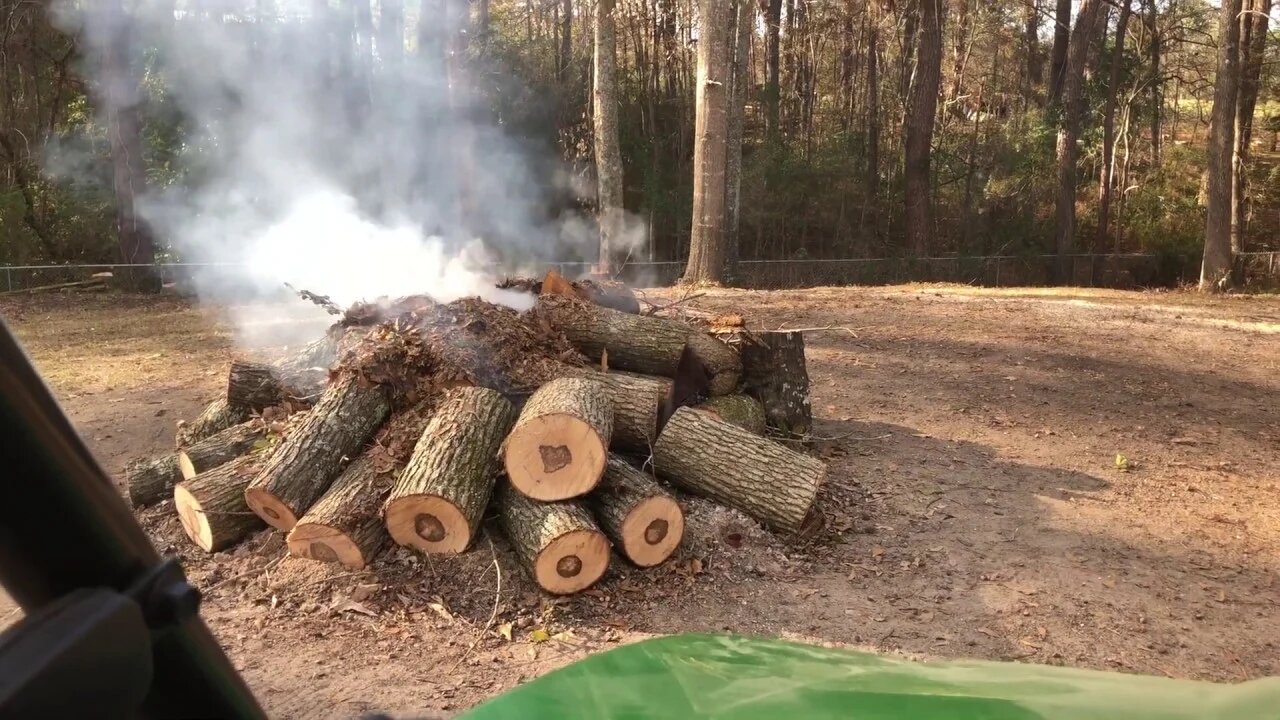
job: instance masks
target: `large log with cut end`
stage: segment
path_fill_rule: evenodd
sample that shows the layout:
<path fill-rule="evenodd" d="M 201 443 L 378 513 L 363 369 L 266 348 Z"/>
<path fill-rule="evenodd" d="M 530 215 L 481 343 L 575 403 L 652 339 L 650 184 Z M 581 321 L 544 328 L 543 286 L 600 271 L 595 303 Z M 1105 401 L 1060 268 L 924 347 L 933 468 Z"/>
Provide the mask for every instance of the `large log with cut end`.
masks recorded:
<path fill-rule="evenodd" d="M 610 455 L 605 475 L 599 487 L 588 498 L 588 503 L 603 530 L 626 557 L 635 564 L 642 567 L 654 566 L 666 560 L 680 544 L 684 530 L 684 514 L 678 502 L 646 473 L 616 455 Z"/>
<path fill-rule="evenodd" d="M 226 399 L 228 404 L 257 411 L 289 401 L 307 405 L 317 401 L 328 383 L 329 367 L 335 361 L 339 346 L 339 339 L 329 334 L 311 343 L 294 355 L 274 364 L 240 360 L 234 360 L 229 372 Z"/>
<path fill-rule="evenodd" d="M 219 398 L 208 405 L 195 420 L 189 423 L 180 422 L 176 435 L 176 447 L 183 448 L 248 420 L 252 413 L 249 407 L 232 405 L 224 398 Z"/>
<path fill-rule="evenodd" d="M 138 507 L 155 503 L 171 495 L 175 484 L 181 480 L 177 455 L 173 452 L 155 457 L 136 460 L 127 464 L 125 470 L 125 478 L 128 495 L 133 506 Z"/>
<path fill-rule="evenodd" d="M 492 390 L 476 386 L 451 389 L 424 430 L 408 463 L 401 472 L 387 500 L 384 514 L 387 531 L 397 543 L 429 553 L 460 553 L 468 547 L 478 529 L 491 496 L 498 468 L 498 450 L 516 418 L 516 411 L 503 396 Z"/>
<path fill-rule="evenodd" d="M 697 410 L 707 413 L 711 416 L 742 428 L 757 435 L 765 435 L 767 428 L 765 412 L 761 402 L 750 396 L 742 394 L 735 394 L 711 398 L 705 402 L 693 407 Z"/>
<path fill-rule="evenodd" d="M 712 394 L 728 394 L 736 391 L 741 375 L 741 366 L 737 352 L 707 333 L 672 319 L 629 314 L 560 296 L 541 296 L 538 302 L 539 311 L 583 353 L 597 362 L 606 352 L 608 367 L 647 374 L 673 377 L 684 349 L 687 344 L 705 365 L 711 376 Z"/>
<path fill-rule="evenodd" d="M 657 435 L 659 409 L 671 386 L 671 379 L 619 371 L 602 372 L 591 368 L 576 368 L 569 372 L 572 376 L 586 378 L 600 382 L 614 405 L 614 421 L 610 445 L 612 449 L 629 452 L 641 452 L 648 454 Z"/>
<path fill-rule="evenodd" d="M 262 422 L 250 421 L 226 429 L 216 434 L 199 441 L 178 453 L 178 466 L 183 479 L 189 480 L 197 475 L 213 469 L 245 454 L 265 436 L 265 426 Z"/>
<path fill-rule="evenodd" d="M 573 501 L 546 503 L 533 500 L 512 488 L 509 483 L 501 483 L 496 501 L 500 521 L 518 558 L 536 583 L 546 591 L 555 594 L 568 594 L 581 591 L 598 581 L 607 569 L 609 560 L 609 542 L 584 506 Z"/>
<path fill-rule="evenodd" d="M 587 493 L 597 485 L 604 472 L 613 425 L 613 405 L 601 382 L 586 378 L 559 378 L 542 386 L 528 400 L 507 439 L 503 457 L 506 471 L 511 483 L 519 491 L 536 500 L 553 501 L 573 498 Z"/>
<path fill-rule="evenodd" d="M 290 555 L 325 562 L 336 562 L 351 570 L 361 570 L 385 547 L 389 539 L 381 515 L 382 503 L 393 482 L 393 475 L 379 473 L 377 464 L 367 453 L 351 461 L 324 495 L 299 520 L 286 538 Z"/>
<path fill-rule="evenodd" d="M 255 475 L 260 458 L 249 454 L 176 485 L 173 492 L 175 507 L 184 530 L 193 543 L 207 552 L 217 552 L 236 543 L 265 526 L 262 520 L 249 509 L 245 502 L 244 491 Z"/>
<path fill-rule="evenodd" d="M 279 371 L 269 364 L 243 360 L 234 360 L 228 373 L 227 402 L 234 406 L 246 407 L 258 411 L 282 403 L 288 395 Z"/>
<path fill-rule="evenodd" d="M 692 408 L 681 408 L 675 412 L 655 444 L 653 462 L 657 472 L 683 488 L 739 510 L 780 530 L 794 532 L 800 529 L 810 512 L 819 488 L 825 479 L 826 465 L 820 461 Z"/>
<path fill-rule="evenodd" d="M 246 500 L 250 508 L 272 526 L 281 530 L 292 530 L 299 518 L 324 493 L 341 470 L 344 459 L 356 455 L 389 414 L 390 406 L 385 390 L 379 386 L 365 386 L 353 378 L 344 378 L 330 386 L 300 424 L 276 446 L 264 464 L 263 469 L 246 490 Z"/>
<path fill-rule="evenodd" d="M 807 437 L 812 431 L 812 415 L 810 395 L 810 382 L 806 366 L 804 334 L 800 332 L 780 331 L 746 335 L 740 347 L 743 370 L 744 392 L 760 400 L 763 405 L 768 425 L 794 437 Z"/>

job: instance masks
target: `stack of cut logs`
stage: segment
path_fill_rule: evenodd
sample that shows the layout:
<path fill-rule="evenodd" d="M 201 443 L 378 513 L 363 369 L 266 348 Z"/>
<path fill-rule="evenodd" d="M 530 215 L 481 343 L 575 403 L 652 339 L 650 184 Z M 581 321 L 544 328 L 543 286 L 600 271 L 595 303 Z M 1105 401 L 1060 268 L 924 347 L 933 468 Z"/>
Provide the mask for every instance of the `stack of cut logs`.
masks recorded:
<path fill-rule="evenodd" d="M 685 529 L 679 493 L 689 492 L 739 510 L 782 532 L 797 532 L 806 522 L 825 474 L 824 463 L 791 448 L 809 432 L 811 422 L 802 336 L 797 333 L 750 333 L 741 324 L 713 333 L 694 320 L 641 313 L 629 290 L 566 282 L 554 276 L 517 287 L 540 294 L 532 311 L 502 315 L 573 348 L 551 359 L 554 373 L 521 383 L 478 378 L 466 368 L 432 368 L 433 378 L 451 378 L 407 393 L 403 382 L 386 381 L 384 356 L 379 374 L 355 371 L 352 358 L 393 333 L 414 332 L 415 357 L 458 357 L 456 347 L 442 348 L 438 313 L 425 325 L 421 305 L 397 316 L 354 308 L 326 337 L 284 362 L 269 365 L 236 360 L 229 371 L 227 393 L 189 424 L 179 424 L 177 452 L 129 464 L 126 481 L 132 503 L 143 506 L 171 497 L 187 536 L 204 551 L 221 551 L 267 525 L 286 533 L 289 553 L 360 570 L 392 542 L 431 555 L 467 551 L 489 512 L 496 516 L 517 556 L 539 587 L 556 594 L 575 593 L 595 583 L 608 569 L 611 546 L 637 567 L 657 566 L 677 550 Z M 498 332 L 491 321 L 458 318 L 450 322 L 470 333 Z M 790 436 L 791 447 L 768 436 Z"/>

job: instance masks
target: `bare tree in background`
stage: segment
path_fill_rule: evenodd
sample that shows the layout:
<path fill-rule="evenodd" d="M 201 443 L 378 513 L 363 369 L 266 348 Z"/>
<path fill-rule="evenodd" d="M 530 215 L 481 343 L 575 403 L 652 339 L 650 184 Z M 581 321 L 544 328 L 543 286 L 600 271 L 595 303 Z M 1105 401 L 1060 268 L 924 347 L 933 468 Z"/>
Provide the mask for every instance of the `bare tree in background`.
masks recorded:
<path fill-rule="evenodd" d="M 781 95 L 780 74 L 780 54 L 781 40 L 780 36 L 782 0 L 765 0 L 766 54 L 766 78 L 764 92 L 764 98 L 766 106 L 766 134 L 772 140 L 776 140 L 780 132 L 780 99 Z"/>
<path fill-rule="evenodd" d="M 732 6 L 730 0 L 698 0 L 699 17 L 698 26 L 695 127 L 693 169 L 694 173 L 690 251 L 684 279 L 688 283 L 719 283 L 723 281 L 727 258 L 726 237 L 726 177 L 728 110 L 732 68 L 731 53 Z"/>
<path fill-rule="evenodd" d="M 1068 56 L 1068 50 L 1071 33 L 1071 22 L 1072 0 L 1057 0 L 1056 11 L 1054 17 L 1054 39 L 1051 53 L 1048 98 L 1048 105 L 1053 106 L 1058 104 L 1061 100 L 1064 74 Z"/>
<path fill-rule="evenodd" d="M 1240 16 L 1243 0 L 1222 0 L 1220 16 L 1217 71 L 1208 150 L 1208 177 L 1206 227 L 1200 289 L 1211 292 L 1226 289 L 1231 283 L 1232 251 L 1231 242 L 1232 160 L 1235 148 L 1235 123 L 1240 81 Z"/>
<path fill-rule="evenodd" d="M 594 148 L 597 179 L 598 218 L 600 231 L 600 242 L 597 272 L 608 275 L 615 271 L 619 242 L 623 229 L 623 169 L 618 133 L 618 94 L 616 76 L 616 0 L 596 0 L 594 35 L 594 75 L 593 94 Z"/>
<path fill-rule="evenodd" d="M 1109 234 L 1110 216 L 1115 183 L 1115 118 L 1128 26 L 1132 9 L 1132 0 L 1120 0 L 1120 14 L 1118 19 L 1113 51 L 1111 56 L 1103 120 L 1103 135 L 1102 160 L 1100 164 L 1099 211 L 1097 234 L 1098 247 L 1102 248 Z"/>
<path fill-rule="evenodd" d="M 1249 180 L 1247 170 L 1250 154 L 1254 116 L 1261 83 L 1271 6 L 1271 0 L 1246 0 L 1243 4 L 1245 12 L 1241 15 L 1240 62 L 1241 77 L 1238 106 L 1235 121 L 1234 155 L 1232 165 L 1232 253 L 1239 253 L 1245 251 L 1245 236 L 1248 228 L 1250 212 Z"/>
<path fill-rule="evenodd" d="M 942 0 L 919 0 L 919 37 L 916 67 L 911 81 L 904 135 L 905 157 L 905 221 L 908 247 L 919 257 L 928 255 L 933 226 L 933 209 L 930 156 L 941 76 L 942 52 Z"/>
<path fill-rule="evenodd" d="M 755 9 L 754 0 L 735 0 L 731 87 L 729 102 L 727 127 L 726 192 L 726 241 L 727 251 L 726 272 L 730 279 L 734 278 L 739 252 L 739 232 L 741 209 L 741 190 L 745 109 L 748 86 L 751 80 L 749 62 L 749 54 L 755 21 Z"/>
<path fill-rule="evenodd" d="M 1062 117 L 1057 137 L 1056 248 L 1058 256 L 1057 281 L 1064 284 L 1070 282 L 1071 255 L 1074 251 L 1075 239 L 1075 209 L 1076 203 L 1080 128 L 1085 110 L 1084 73 L 1100 10 L 1099 0 L 1082 0 L 1075 24 L 1072 29 L 1062 83 Z"/>

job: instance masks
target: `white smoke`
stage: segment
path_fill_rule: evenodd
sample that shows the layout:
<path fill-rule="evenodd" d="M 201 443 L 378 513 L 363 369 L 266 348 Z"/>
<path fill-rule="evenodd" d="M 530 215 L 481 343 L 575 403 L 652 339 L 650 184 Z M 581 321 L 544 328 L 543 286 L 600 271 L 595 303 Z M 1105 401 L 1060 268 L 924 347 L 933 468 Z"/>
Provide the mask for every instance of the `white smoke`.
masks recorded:
<path fill-rule="evenodd" d="M 139 0 L 124 6 L 131 53 L 152 92 L 159 87 L 184 142 L 174 164 L 186 170 L 180 181 L 142 197 L 140 213 L 184 261 L 221 266 L 196 278 L 201 296 L 216 300 L 278 293 L 286 282 L 342 302 L 424 292 L 445 302 L 469 294 L 523 308 L 529 298 L 493 288 L 493 278 L 507 269 L 536 267 L 540 261 L 569 258 L 594 259 L 595 233 L 547 210 L 564 189 L 552 149 L 508 134 L 501 119 L 485 108 L 466 73 L 481 63 L 451 54 L 461 20 L 438 17 L 434 9 L 468 7 L 450 0 L 406 0 L 402 29 L 391 25 L 387 1 L 265 0 Z M 89 67 L 118 36 L 120 15 L 107 9 L 118 0 L 65 0 L 58 9 L 65 26 L 87 40 Z M 358 8 L 372 7 L 368 22 L 360 21 Z M 120 79 L 96 77 L 99 88 Z"/>

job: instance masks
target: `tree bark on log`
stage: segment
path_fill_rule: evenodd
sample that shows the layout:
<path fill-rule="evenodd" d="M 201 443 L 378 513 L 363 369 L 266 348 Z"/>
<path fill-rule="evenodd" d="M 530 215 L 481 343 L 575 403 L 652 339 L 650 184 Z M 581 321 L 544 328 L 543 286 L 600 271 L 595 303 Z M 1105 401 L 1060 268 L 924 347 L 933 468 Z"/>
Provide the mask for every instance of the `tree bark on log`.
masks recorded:
<path fill-rule="evenodd" d="M 538 302 L 539 312 L 576 347 L 590 358 L 598 362 L 606 352 L 609 368 L 673 378 L 685 346 L 689 345 L 706 366 L 711 376 L 712 393 L 717 395 L 730 394 L 736 390 L 741 374 L 741 364 L 735 351 L 709 334 L 675 320 L 651 316 L 633 315 L 558 296 L 542 296 Z"/>
<path fill-rule="evenodd" d="M 803 526 L 826 474 L 826 465 L 820 461 L 690 408 L 681 408 L 672 416 L 655 445 L 654 465 L 657 472 L 683 488 L 739 510 L 780 530 L 794 533 Z"/>
<path fill-rule="evenodd" d="M 746 337 L 740 349 L 743 368 L 744 392 L 762 401 L 767 424 L 793 437 L 804 437 L 812 432 L 812 415 L 810 395 L 810 385 L 805 356 L 804 333 L 779 331 L 759 334 Z"/>
<path fill-rule="evenodd" d="M 182 448 L 193 444 L 233 426 L 248 421 L 252 413 L 248 407 L 232 405 L 224 398 L 219 398 L 208 405 L 195 420 L 189 423 L 180 422 L 176 434 L 176 446 Z"/>
<path fill-rule="evenodd" d="M 461 553 L 471 544 L 492 494 L 498 468 L 498 450 L 516 418 L 515 409 L 501 394 L 485 388 L 468 387 L 451 390 L 424 430 L 407 465 L 401 472 L 385 504 L 385 525 L 391 536 L 398 544 L 429 553 Z"/>
<path fill-rule="evenodd" d="M 249 535 L 265 526 L 262 520 L 250 510 L 245 501 L 245 489 L 253 479 L 260 458 L 253 455 L 246 455 L 212 470 L 201 474 L 176 486 L 173 492 L 176 510 L 184 530 L 193 543 L 207 552 L 216 552 L 239 542 Z"/>
<path fill-rule="evenodd" d="M 506 483 L 501 483 L 496 503 L 501 523 L 517 556 L 532 578 L 542 589 L 554 594 L 569 594 L 581 591 L 598 581 L 607 569 L 609 560 L 609 542 L 583 505 L 575 502 L 542 503 L 526 497 Z"/>
<path fill-rule="evenodd" d="M 251 509 L 274 527 L 281 530 L 292 530 L 299 518 L 327 489 L 341 469 L 344 458 L 356 455 L 389 414 L 390 406 L 385 389 L 379 386 L 364 387 L 355 378 L 345 378 L 329 387 L 301 424 L 277 445 L 258 475 L 246 490 L 246 499 Z"/>
<path fill-rule="evenodd" d="M 192 445 L 178 454 L 178 464 L 182 479 L 188 480 L 244 455 L 265 436 L 266 430 L 263 422 L 249 421 L 229 428 Z"/>
<path fill-rule="evenodd" d="M 698 411 L 706 413 L 715 418 L 734 425 L 757 435 L 764 436 L 767 430 L 765 411 L 760 401 L 750 396 L 741 394 L 716 397 L 694 407 Z"/>
<path fill-rule="evenodd" d="M 383 500 L 392 484 L 393 475 L 379 473 L 376 463 L 366 454 L 350 462 L 326 493 L 303 516 L 289 533 L 287 543 L 290 555 L 323 562 L 336 562 L 351 570 L 362 570 L 386 545 L 389 539 L 380 512 Z"/>
<path fill-rule="evenodd" d="M 232 363 L 229 373 L 226 398 L 230 405 L 250 408 L 256 412 L 283 402 L 287 394 L 278 371 L 271 365 L 243 360 L 237 360 Z"/>
<path fill-rule="evenodd" d="M 543 501 L 565 500 L 585 494 L 597 485 L 604 472 L 613 425 L 613 404 L 602 383 L 587 378 L 560 378 L 543 385 L 529 399 L 507 438 L 503 456 L 506 471 L 513 487 L 529 497 Z"/>
<path fill-rule="evenodd" d="M 243 360 L 233 361 L 228 377 L 227 401 L 230 405 L 249 408 L 256 411 L 279 404 L 287 400 L 306 405 L 316 402 L 328 384 L 329 369 L 337 357 L 340 338 L 328 335 L 311 343 L 294 355 L 275 364 L 269 364 Z"/>
<path fill-rule="evenodd" d="M 670 379 L 619 371 L 603 372 L 588 368 L 575 368 L 570 372 L 571 376 L 591 379 L 600 383 L 614 405 L 613 428 L 610 444 L 611 449 L 629 452 L 642 452 L 647 455 L 656 439 L 659 410 L 671 386 Z"/>
<path fill-rule="evenodd" d="M 684 513 L 677 501 L 646 473 L 616 455 L 611 455 L 604 478 L 597 489 L 587 500 L 601 527 L 613 542 L 630 561 L 640 567 L 651 567 L 664 561 L 679 547 L 684 531 Z"/>
<path fill-rule="evenodd" d="M 135 507 L 153 504 L 171 496 L 175 484 L 181 480 L 177 454 L 171 453 L 164 455 L 130 462 L 125 468 L 126 486 L 131 503 Z"/>

